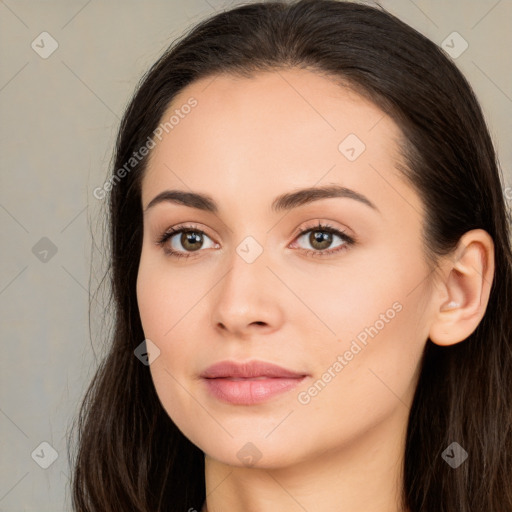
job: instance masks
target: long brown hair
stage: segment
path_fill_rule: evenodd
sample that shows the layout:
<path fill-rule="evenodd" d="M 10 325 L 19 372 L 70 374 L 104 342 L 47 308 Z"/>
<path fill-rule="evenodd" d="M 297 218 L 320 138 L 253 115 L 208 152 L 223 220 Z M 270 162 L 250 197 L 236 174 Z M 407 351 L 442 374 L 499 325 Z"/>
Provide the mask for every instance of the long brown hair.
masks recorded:
<path fill-rule="evenodd" d="M 502 188 L 503 179 L 488 130 L 476 97 L 463 75 L 438 46 L 382 8 L 331 0 L 303 0 L 294 2 L 263 2 L 239 6 L 206 19 L 169 47 L 142 79 L 123 117 L 118 134 L 108 198 L 110 235 L 108 276 L 111 284 L 114 325 L 107 352 L 86 392 L 77 421 L 77 453 L 73 460 L 72 498 L 75 511 L 162 511 L 168 512 L 200 509 L 205 499 L 204 454 L 179 431 L 158 400 L 148 368 L 134 356 L 134 350 L 144 339 L 136 298 L 136 281 L 142 242 L 141 180 L 148 157 L 142 158 L 121 177 L 119 171 L 153 135 L 172 99 L 186 86 L 197 79 L 221 73 L 249 76 L 258 71 L 301 66 L 339 79 L 389 113 L 404 133 L 403 149 L 407 164 L 401 171 L 421 197 L 426 207 L 423 237 L 426 254 L 431 262 L 453 250 L 461 236 L 468 230 L 481 227 L 492 236 L 495 246 L 495 274 L 486 314 L 474 332 L 463 342 L 443 348 L 427 340 L 421 364 L 421 371 L 409 418 L 404 460 L 403 505 L 413 512 L 512 512 L 512 259 L 509 235 L 510 219 Z M 456 440 L 470 456 L 455 470 L 441 458 L 442 451 Z"/>

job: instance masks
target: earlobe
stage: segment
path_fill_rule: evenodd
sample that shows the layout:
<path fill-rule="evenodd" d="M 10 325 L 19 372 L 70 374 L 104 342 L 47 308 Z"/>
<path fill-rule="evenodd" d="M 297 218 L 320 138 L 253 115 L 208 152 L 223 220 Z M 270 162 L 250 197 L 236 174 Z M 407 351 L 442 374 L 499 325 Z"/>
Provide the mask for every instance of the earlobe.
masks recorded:
<path fill-rule="evenodd" d="M 446 259 L 441 279 L 438 285 L 438 293 L 431 297 L 437 304 L 430 330 L 429 337 L 433 343 L 444 346 L 452 345 L 468 338 L 474 331 L 484 316 L 489 299 L 492 282 L 494 275 L 494 244 L 491 236 L 485 231 L 481 229 L 476 229 L 467 232 L 462 236 L 454 252 L 456 258 Z"/>

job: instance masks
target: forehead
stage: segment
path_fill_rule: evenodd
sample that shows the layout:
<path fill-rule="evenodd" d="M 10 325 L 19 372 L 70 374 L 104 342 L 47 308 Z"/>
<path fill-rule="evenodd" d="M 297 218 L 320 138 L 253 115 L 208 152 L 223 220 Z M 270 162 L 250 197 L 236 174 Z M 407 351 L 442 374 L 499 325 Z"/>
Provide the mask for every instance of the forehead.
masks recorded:
<path fill-rule="evenodd" d="M 396 124 L 375 105 L 351 89 L 339 85 L 332 79 L 301 68 L 258 73 L 249 78 L 229 75 L 218 75 L 201 79 L 184 88 L 173 100 L 161 121 L 165 123 L 173 116 L 174 122 L 153 149 L 142 187 L 143 203 L 147 204 L 150 199 L 164 188 L 193 189 L 197 191 L 224 190 L 227 198 L 259 193 L 264 194 L 269 188 L 276 192 L 316 185 L 322 180 L 362 189 L 377 198 L 384 193 L 382 179 L 376 179 L 376 173 L 394 174 L 401 132 Z M 196 102 L 193 108 L 184 107 L 191 104 L 191 99 Z"/>

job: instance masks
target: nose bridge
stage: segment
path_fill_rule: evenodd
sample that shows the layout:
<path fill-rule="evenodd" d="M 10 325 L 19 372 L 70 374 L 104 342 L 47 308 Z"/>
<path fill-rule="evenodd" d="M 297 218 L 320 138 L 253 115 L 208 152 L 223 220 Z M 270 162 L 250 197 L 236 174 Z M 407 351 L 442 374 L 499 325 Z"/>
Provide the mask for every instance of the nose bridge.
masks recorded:
<path fill-rule="evenodd" d="M 217 324 L 221 323 L 226 329 L 234 331 L 241 331 L 256 323 L 264 323 L 275 328 L 280 320 L 281 310 L 275 292 L 275 283 L 270 282 L 274 277 L 267 267 L 269 263 L 268 254 L 263 245 L 255 237 L 248 235 L 234 249 L 229 260 L 229 269 L 219 284 L 214 300 L 212 321 Z"/>

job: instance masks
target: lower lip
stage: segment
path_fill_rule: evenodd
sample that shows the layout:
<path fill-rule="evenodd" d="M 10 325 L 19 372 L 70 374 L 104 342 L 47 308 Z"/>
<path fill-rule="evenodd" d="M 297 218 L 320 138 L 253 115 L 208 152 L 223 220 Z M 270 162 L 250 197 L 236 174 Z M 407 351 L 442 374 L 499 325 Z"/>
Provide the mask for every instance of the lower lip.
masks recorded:
<path fill-rule="evenodd" d="M 209 390 L 215 397 L 222 401 L 233 404 L 240 405 L 252 405 L 264 402 L 281 393 L 291 390 L 304 380 L 305 376 L 294 378 L 283 378 L 249 379 L 234 380 L 231 378 L 209 378 L 204 379 Z"/>

